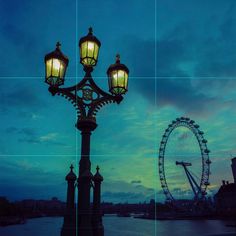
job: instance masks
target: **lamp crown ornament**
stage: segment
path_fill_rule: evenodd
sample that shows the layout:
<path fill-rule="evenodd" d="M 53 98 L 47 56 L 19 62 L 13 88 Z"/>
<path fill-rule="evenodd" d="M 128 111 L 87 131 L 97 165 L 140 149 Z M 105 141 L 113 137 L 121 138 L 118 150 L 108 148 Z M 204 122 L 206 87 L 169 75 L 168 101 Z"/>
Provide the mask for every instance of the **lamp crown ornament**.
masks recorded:
<path fill-rule="evenodd" d="M 96 66 L 98 58 L 99 51 L 100 45 L 101 47 L 101 43 L 93 34 L 93 30 L 91 26 L 88 30 L 88 34 L 80 39 L 79 43 L 80 53 L 80 62 L 85 68 L 92 67 Z"/>
<path fill-rule="evenodd" d="M 74 168 L 73 164 L 72 163 L 70 167 L 71 171 L 72 172 Z"/>
<path fill-rule="evenodd" d="M 60 50 L 61 46 L 61 43 L 58 41 L 56 44 L 56 48 Z"/>
<path fill-rule="evenodd" d="M 70 171 L 66 177 L 66 180 L 69 181 L 75 181 L 76 180 L 76 176 L 74 172 L 73 171 L 74 167 L 71 163 L 70 170 Z"/>
<path fill-rule="evenodd" d="M 100 169 L 98 165 L 97 165 L 96 169 L 96 173 L 93 178 L 94 181 L 97 182 L 102 182 L 103 180 L 103 178 L 99 172 Z"/>
<path fill-rule="evenodd" d="M 89 34 L 88 32 L 89 35 L 93 35 L 93 30 L 91 26 L 89 28 Z"/>
<path fill-rule="evenodd" d="M 121 54 L 117 53 L 116 58 L 116 63 L 120 64 L 120 55 Z"/>

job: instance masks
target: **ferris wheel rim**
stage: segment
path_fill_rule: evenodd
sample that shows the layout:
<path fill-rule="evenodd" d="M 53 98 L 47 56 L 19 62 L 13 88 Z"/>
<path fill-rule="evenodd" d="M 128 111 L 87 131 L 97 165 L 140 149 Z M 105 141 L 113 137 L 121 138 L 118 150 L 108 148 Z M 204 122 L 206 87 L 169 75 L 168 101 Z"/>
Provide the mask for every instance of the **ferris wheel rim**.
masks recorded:
<path fill-rule="evenodd" d="M 209 184 L 210 166 L 211 162 L 209 158 L 209 154 L 210 152 L 208 148 L 207 147 L 207 141 L 204 137 L 204 132 L 199 129 L 199 125 L 194 122 L 196 121 L 189 119 L 191 118 L 183 117 L 179 117 L 181 118 L 177 118 L 170 123 L 164 133 L 161 140 L 159 150 L 159 156 L 158 167 L 160 180 L 162 189 L 165 195 L 167 203 L 168 202 L 173 202 L 176 200 L 175 199 L 169 189 L 168 184 L 166 180 L 165 167 L 164 168 L 165 152 L 166 146 L 168 142 L 168 140 L 171 134 L 176 128 L 181 127 L 185 127 L 189 129 L 194 135 L 198 142 L 198 145 L 200 148 L 202 164 L 202 170 L 200 184 L 199 183 L 200 188 L 197 194 L 197 196 L 202 198 L 206 195 L 206 191 Z"/>

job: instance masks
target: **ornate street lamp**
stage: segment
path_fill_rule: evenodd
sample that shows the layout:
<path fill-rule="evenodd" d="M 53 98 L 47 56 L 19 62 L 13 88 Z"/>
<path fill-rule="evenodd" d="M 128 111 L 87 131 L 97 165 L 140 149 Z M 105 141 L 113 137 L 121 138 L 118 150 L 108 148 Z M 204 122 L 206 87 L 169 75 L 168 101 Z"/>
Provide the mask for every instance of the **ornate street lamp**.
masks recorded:
<path fill-rule="evenodd" d="M 101 45 L 100 41 L 93 35 L 92 27 L 89 31 L 88 35 L 80 39 L 79 43 L 80 51 L 80 63 L 83 65 L 85 73 L 85 77 L 77 84 L 71 87 L 65 88 L 61 88 L 60 85 L 63 85 L 67 66 L 69 61 L 67 57 L 62 53 L 60 47 L 61 45 L 58 43 L 55 51 L 45 56 L 46 76 L 45 81 L 49 86 L 49 90 L 52 95 L 59 95 L 63 96 L 71 102 L 76 108 L 78 115 L 76 126 L 81 132 L 82 137 L 81 146 L 81 158 L 79 163 L 78 188 L 78 213 L 76 223 L 78 230 L 75 229 L 71 230 L 71 225 L 68 221 L 68 215 L 64 221 L 63 228 L 61 232 L 61 236 L 75 236 L 77 231 L 79 236 L 103 236 L 102 216 L 100 213 L 100 187 L 102 178 L 97 170 L 95 177 L 91 172 L 90 151 L 90 138 L 92 131 L 96 129 L 96 114 L 101 107 L 109 103 L 115 103 L 119 104 L 122 100 L 124 95 L 127 91 L 129 70 L 125 65 L 120 63 L 120 56 L 116 56 L 116 63 L 110 66 L 107 71 L 109 88 L 110 94 L 104 91 L 96 85 L 91 75 L 91 73 L 96 65 L 98 60 L 99 49 Z M 90 201 L 90 189 L 92 185 L 94 189 L 94 205 L 93 212 L 91 214 Z"/>
<path fill-rule="evenodd" d="M 64 84 L 64 78 L 69 61 L 67 57 L 64 55 L 63 54 L 60 49 L 61 44 L 58 42 L 56 45 L 56 49 L 52 52 L 48 54 L 45 56 L 46 72 L 45 82 L 49 84 L 51 86 L 59 86 Z"/>
<path fill-rule="evenodd" d="M 123 64 L 120 63 L 120 56 L 121 55 L 117 54 L 116 59 L 116 63 L 111 65 L 110 66 L 107 71 L 109 86 L 109 90 L 112 94 L 117 95 L 125 94 L 127 92 L 128 82 L 128 77 L 129 71 L 127 67 Z"/>
<path fill-rule="evenodd" d="M 101 45 L 100 41 L 93 35 L 93 32 L 91 26 L 89 29 L 89 32 L 87 36 L 81 38 L 79 42 L 80 54 L 80 62 L 83 66 L 87 67 L 91 67 L 96 66 L 99 52 L 99 49 Z"/>

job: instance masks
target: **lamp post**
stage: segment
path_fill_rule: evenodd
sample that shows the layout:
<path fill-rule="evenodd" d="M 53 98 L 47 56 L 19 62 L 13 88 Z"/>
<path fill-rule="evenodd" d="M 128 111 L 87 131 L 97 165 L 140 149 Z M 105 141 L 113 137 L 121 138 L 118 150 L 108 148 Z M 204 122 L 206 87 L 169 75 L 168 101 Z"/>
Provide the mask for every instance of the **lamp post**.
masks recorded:
<path fill-rule="evenodd" d="M 107 71 L 109 88 L 110 94 L 104 91 L 96 85 L 91 75 L 92 72 L 97 63 L 101 42 L 93 35 L 92 28 L 89 28 L 89 34 L 79 40 L 80 55 L 80 62 L 83 66 L 85 73 L 84 78 L 77 84 L 71 87 L 61 88 L 60 86 L 64 84 L 65 75 L 69 60 L 62 52 L 60 43 L 56 43 L 56 50 L 50 53 L 45 56 L 45 60 L 46 72 L 45 81 L 49 86 L 49 92 L 53 95 L 61 95 L 70 101 L 76 108 L 78 115 L 76 126 L 81 132 L 82 139 L 81 142 L 81 156 L 79 164 L 78 187 L 78 213 L 76 221 L 78 236 L 97 236 L 92 232 L 97 232 L 97 228 L 102 228 L 99 235 L 103 235 L 102 221 L 94 219 L 99 215 L 96 210 L 96 216 L 93 216 L 90 205 L 90 192 L 91 186 L 96 186 L 95 200 L 93 201 L 97 204 L 100 204 L 100 190 L 97 189 L 100 186 L 101 180 L 98 185 L 98 178 L 94 177 L 91 172 L 90 151 L 90 139 L 91 133 L 97 128 L 96 119 L 96 114 L 101 107 L 109 103 L 115 103 L 119 104 L 122 100 L 124 96 L 121 96 L 127 92 L 129 70 L 125 65 L 120 63 L 120 56 L 117 54 L 115 64 L 111 65 Z M 66 234 L 62 236 L 77 236 L 75 232 L 72 234 Z M 99 222 L 99 226 L 94 225 L 94 222 Z M 96 206 L 97 210 L 101 206 Z M 97 172 L 96 176 L 98 176 L 98 168 Z"/>

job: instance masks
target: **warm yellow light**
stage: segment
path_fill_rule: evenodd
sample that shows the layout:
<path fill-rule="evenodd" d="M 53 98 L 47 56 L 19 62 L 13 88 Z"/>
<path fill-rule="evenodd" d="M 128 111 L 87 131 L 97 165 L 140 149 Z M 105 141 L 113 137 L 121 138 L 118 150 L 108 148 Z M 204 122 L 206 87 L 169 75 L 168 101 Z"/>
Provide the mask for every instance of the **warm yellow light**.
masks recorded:
<path fill-rule="evenodd" d="M 61 64 L 59 60 L 57 59 L 53 59 L 53 66 L 55 71 L 59 71 Z"/>
<path fill-rule="evenodd" d="M 127 86 L 127 81 L 128 77 L 127 73 L 123 70 L 116 70 L 111 72 L 111 78 L 112 76 L 111 85 L 112 89 L 111 89 L 114 94 L 122 94 L 126 92 Z"/>
<path fill-rule="evenodd" d="M 60 49 L 60 43 L 57 43 L 55 51 L 52 52 L 46 55 L 44 61 L 45 61 L 46 69 L 46 78 L 45 82 L 49 84 L 51 86 L 58 86 L 63 84 L 64 82 L 64 78 L 67 66 L 69 61 L 67 57 L 64 55 L 63 54 Z"/>
<path fill-rule="evenodd" d="M 97 62 L 98 55 L 99 49 L 99 47 L 97 43 L 92 41 L 86 41 L 80 44 L 80 59 L 81 63 L 85 66 L 95 66 Z"/>
<path fill-rule="evenodd" d="M 128 75 L 129 71 L 127 67 L 123 64 L 120 63 L 120 58 L 119 53 L 116 57 L 116 63 L 111 65 L 110 66 L 107 71 L 109 86 L 109 90 L 112 94 L 117 95 L 121 95 L 126 93 L 127 92 L 128 82 Z"/>
<path fill-rule="evenodd" d="M 62 62 L 58 59 L 56 59 L 54 58 L 52 62 L 52 76 L 57 77 L 61 77 L 60 73 L 63 68 Z"/>
<path fill-rule="evenodd" d="M 88 50 L 93 50 L 94 48 L 94 43 L 92 42 L 88 42 Z"/>
<path fill-rule="evenodd" d="M 46 78 L 49 78 L 51 75 L 52 59 L 50 59 L 46 61 Z"/>

